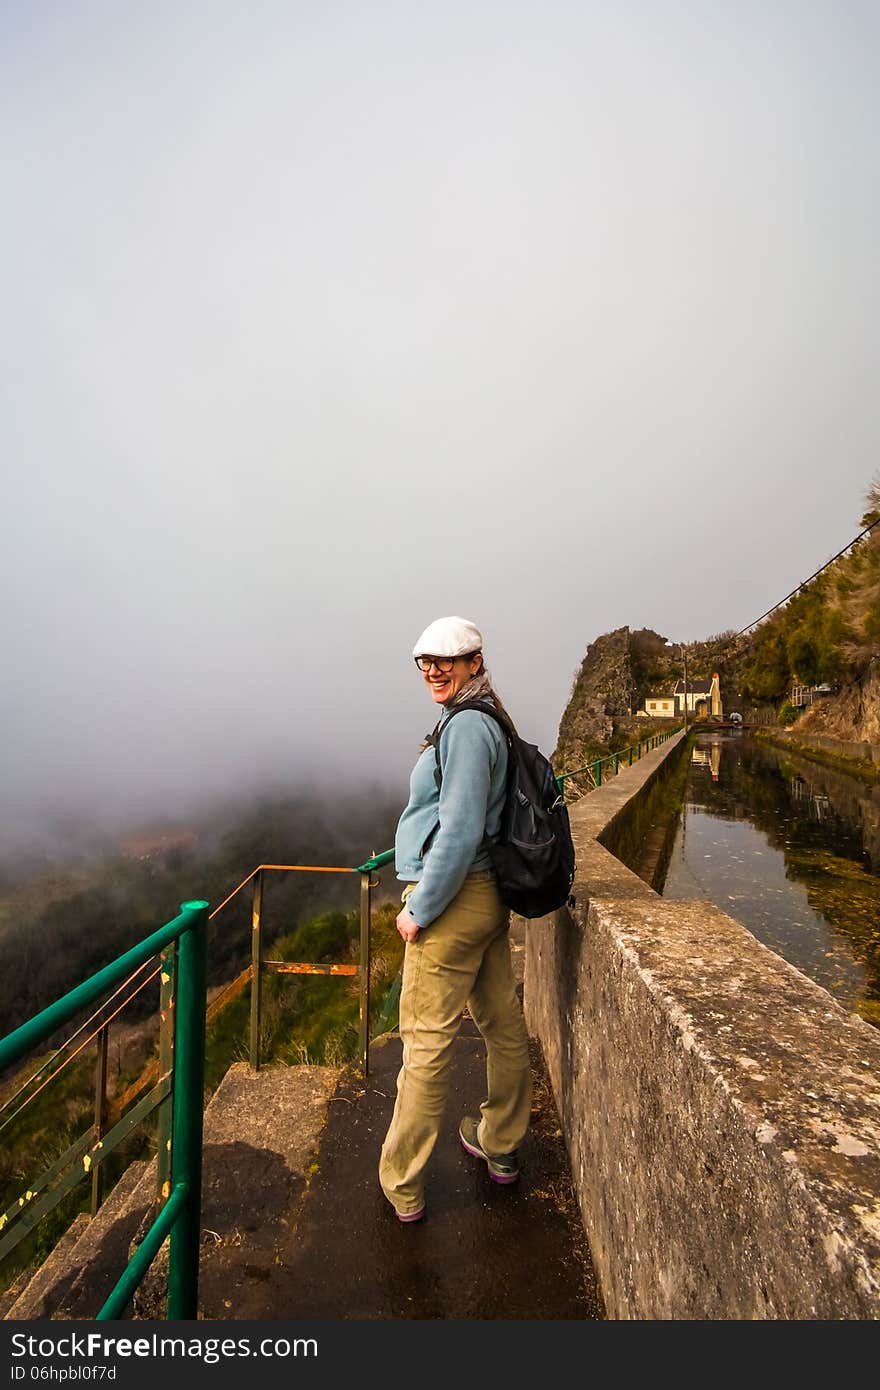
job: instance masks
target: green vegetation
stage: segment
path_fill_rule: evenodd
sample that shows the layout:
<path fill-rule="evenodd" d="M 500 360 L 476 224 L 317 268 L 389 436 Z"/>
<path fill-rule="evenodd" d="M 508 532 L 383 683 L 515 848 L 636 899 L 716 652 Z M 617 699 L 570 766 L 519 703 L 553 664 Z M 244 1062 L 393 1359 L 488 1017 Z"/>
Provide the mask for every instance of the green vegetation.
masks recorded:
<path fill-rule="evenodd" d="M 632 676 L 636 689 L 636 699 L 633 709 L 644 705 L 645 697 L 665 687 L 681 675 L 681 670 L 670 658 L 670 650 L 666 644 L 666 639 L 651 629 L 638 629 L 629 634 L 629 651 Z"/>
<path fill-rule="evenodd" d="M 880 638 L 880 527 L 876 528 L 809 584 L 802 587 L 783 609 L 774 614 L 754 635 L 742 675 L 742 688 L 745 698 L 759 703 L 779 702 L 795 684 L 815 685 L 827 682 L 833 685 L 859 677 L 876 654 Z M 867 495 L 868 507 L 861 524 L 867 526 L 880 519 L 880 479 L 875 479 Z"/>
<path fill-rule="evenodd" d="M 613 721 L 612 735 L 608 742 L 606 753 L 598 756 L 605 756 L 628 749 L 646 741 L 653 736 L 662 733 L 667 733 L 674 727 L 670 719 L 631 717 Z"/>

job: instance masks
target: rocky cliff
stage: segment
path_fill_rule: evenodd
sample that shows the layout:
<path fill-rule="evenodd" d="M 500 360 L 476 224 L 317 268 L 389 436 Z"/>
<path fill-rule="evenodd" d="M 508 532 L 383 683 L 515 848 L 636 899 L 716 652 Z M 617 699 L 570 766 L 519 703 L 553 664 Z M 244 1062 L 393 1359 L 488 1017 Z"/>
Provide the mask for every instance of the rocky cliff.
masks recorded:
<path fill-rule="evenodd" d="M 569 701 L 560 723 L 556 749 L 552 759 L 555 768 L 574 768 L 608 752 L 615 745 L 615 732 L 629 722 L 655 687 L 669 688 L 682 670 L 671 659 L 664 637 L 648 629 L 632 630 L 626 626 L 597 637 L 590 645 L 575 679 Z"/>
<path fill-rule="evenodd" d="M 845 682 L 829 696 L 818 700 L 797 720 L 792 729 L 802 736 L 821 735 L 847 741 L 862 741 L 880 744 L 880 662 L 876 658 L 871 660 L 867 670 L 849 682 Z"/>

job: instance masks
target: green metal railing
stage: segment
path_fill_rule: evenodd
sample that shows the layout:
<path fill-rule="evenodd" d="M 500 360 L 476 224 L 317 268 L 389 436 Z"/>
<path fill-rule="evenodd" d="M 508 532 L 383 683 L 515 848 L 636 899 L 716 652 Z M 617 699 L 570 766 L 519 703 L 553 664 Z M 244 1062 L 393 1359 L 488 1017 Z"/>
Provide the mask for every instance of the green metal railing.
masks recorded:
<path fill-rule="evenodd" d="M 160 1159 L 170 1151 L 170 1181 L 167 1186 L 167 1201 L 97 1317 L 105 1320 L 120 1316 L 165 1238 L 170 1233 L 167 1316 L 172 1319 L 195 1319 L 197 1313 L 205 1038 L 207 901 L 183 902 L 180 915 L 0 1040 L 0 1071 L 11 1066 L 157 954 L 163 952 L 163 1001 L 173 1006 L 173 1043 L 156 1085 L 106 1133 L 90 1129 L 18 1203 L 12 1216 L 18 1229 L 5 1240 L 20 1239 L 142 1119 L 160 1108 Z M 162 1112 L 166 1115 L 170 1145 L 162 1142 Z M 0 1228 L 13 1222 L 9 1212 L 0 1221 Z"/>
<path fill-rule="evenodd" d="M 608 765 L 613 766 L 613 773 L 616 777 L 622 762 L 631 767 L 636 762 L 680 731 L 680 726 L 661 732 L 626 748 L 586 764 L 580 768 L 556 776 L 557 785 L 561 791 L 566 780 L 586 773 L 592 777 L 593 787 L 597 788 L 602 785 L 603 775 L 602 769 Z"/>

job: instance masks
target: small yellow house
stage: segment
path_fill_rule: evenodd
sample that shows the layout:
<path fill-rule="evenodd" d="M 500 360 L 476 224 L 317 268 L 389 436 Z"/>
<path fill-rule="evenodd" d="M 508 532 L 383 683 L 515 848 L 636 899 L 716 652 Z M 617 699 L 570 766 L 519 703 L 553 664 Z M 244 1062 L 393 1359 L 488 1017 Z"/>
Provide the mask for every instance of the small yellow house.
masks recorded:
<path fill-rule="evenodd" d="M 654 695 L 646 697 L 644 711 L 638 712 L 651 717 L 672 718 L 675 716 L 675 702 L 673 697 L 669 695 Z"/>

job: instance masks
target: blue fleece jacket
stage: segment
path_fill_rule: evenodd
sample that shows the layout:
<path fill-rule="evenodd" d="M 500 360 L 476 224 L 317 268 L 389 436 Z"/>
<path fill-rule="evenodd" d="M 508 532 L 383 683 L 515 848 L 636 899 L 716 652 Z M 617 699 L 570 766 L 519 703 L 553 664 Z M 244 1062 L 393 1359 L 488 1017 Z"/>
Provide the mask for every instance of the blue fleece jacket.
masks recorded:
<path fill-rule="evenodd" d="M 395 841 L 396 876 L 403 881 L 419 881 L 406 903 L 410 914 L 421 928 L 435 920 L 458 893 L 468 873 L 492 867 L 485 843 L 499 831 L 504 798 L 508 755 L 505 737 L 497 721 L 477 710 L 462 710 L 446 726 L 448 714 L 441 725 L 440 754 L 443 784 L 438 792 L 435 779 L 435 757 L 433 745 L 423 750 L 411 774 L 409 802 L 399 821 Z"/>

